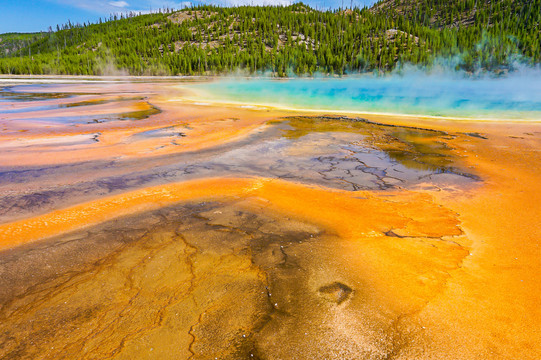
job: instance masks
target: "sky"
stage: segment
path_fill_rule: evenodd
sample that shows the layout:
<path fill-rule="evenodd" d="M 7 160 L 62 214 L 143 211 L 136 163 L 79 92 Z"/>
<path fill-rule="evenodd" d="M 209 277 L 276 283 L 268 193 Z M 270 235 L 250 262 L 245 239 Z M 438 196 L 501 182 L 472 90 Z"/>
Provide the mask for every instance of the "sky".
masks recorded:
<path fill-rule="evenodd" d="M 107 17 L 113 13 L 124 13 L 132 11 L 139 12 L 146 12 L 155 11 L 160 8 L 171 8 L 180 9 L 193 4 L 205 3 L 223 6 L 248 5 L 287 5 L 297 1 L 293 0 L 162 0 L 0 0 L 0 33 L 15 32 L 32 32 L 47 31 L 50 25 L 54 30 L 57 24 L 66 24 L 69 19 L 72 23 L 95 22 L 101 17 Z M 315 8 L 332 8 L 343 7 L 370 5 L 376 0 L 304 0 L 303 2 Z"/>

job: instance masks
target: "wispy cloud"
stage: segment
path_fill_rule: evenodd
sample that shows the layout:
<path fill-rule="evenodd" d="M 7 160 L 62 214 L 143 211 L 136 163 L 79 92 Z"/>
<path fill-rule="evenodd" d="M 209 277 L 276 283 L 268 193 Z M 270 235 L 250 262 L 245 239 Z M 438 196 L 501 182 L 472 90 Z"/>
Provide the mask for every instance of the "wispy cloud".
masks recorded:
<path fill-rule="evenodd" d="M 86 11 L 97 14 L 107 14 L 119 11 L 119 8 L 125 9 L 129 4 L 125 1 L 118 1 L 96 0 L 48 0 L 48 1 L 78 9 Z"/>
<path fill-rule="evenodd" d="M 125 8 L 129 6 L 129 4 L 125 1 L 113 1 L 108 3 L 109 5 L 120 8 Z"/>
<path fill-rule="evenodd" d="M 269 5 L 273 6 L 282 5 L 290 5 L 297 1 L 287 0 L 220 0 L 212 2 L 217 4 L 229 6 L 238 6 L 249 5 L 260 6 Z"/>
<path fill-rule="evenodd" d="M 173 8 L 172 6 L 175 2 L 168 0 L 163 1 L 147 0 L 127 0 L 129 1 L 121 0 L 46 0 L 48 1 L 96 14 L 103 15 L 115 14 L 122 12 L 126 13 L 131 11 L 154 12 L 154 9 L 166 7 Z M 179 4 L 176 8 L 186 7 Z"/>
<path fill-rule="evenodd" d="M 45 0 L 97 14 L 107 14 L 132 11 L 145 13 L 152 12 L 165 8 L 174 9 L 180 9 L 194 5 L 203 4 L 212 4 L 220 6 L 231 6 L 254 5 L 258 6 L 269 5 L 280 5 L 287 6 L 299 0 L 126 0 Z M 334 8 L 343 5 L 368 5 L 376 1 L 374 0 L 353 0 L 340 2 L 340 0 L 304 0 L 304 2 L 311 6 L 316 8 L 329 7 Z"/>
<path fill-rule="evenodd" d="M 289 5 L 297 1 L 294 0 L 190 0 L 179 1 L 171 0 L 129 0 L 127 1 L 121 0 L 46 0 L 95 13 L 100 13 L 105 14 L 117 12 L 121 9 L 124 11 L 153 11 L 154 9 L 167 8 L 180 9 L 203 3 L 225 6 L 254 5 Z"/>

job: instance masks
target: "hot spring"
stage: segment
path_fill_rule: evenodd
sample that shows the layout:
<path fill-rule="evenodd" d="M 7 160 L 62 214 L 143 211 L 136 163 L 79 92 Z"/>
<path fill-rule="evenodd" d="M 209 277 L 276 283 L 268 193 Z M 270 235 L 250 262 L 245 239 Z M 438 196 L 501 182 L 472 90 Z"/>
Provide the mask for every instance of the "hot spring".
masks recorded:
<path fill-rule="evenodd" d="M 297 78 L 285 80 L 229 78 L 222 80 L 191 85 L 192 89 L 203 91 L 205 95 L 216 101 L 229 103 L 260 104 L 287 108 L 367 113 L 394 114 L 472 119 L 511 120 L 541 120 L 541 72 L 531 69 L 517 72 L 500 77 L 485 76 L 473 77 L 458 73 L 428 74 L 418 71 L 412 71 L 401 75 L 377 76 L 369 75 L 344 78 L 323 78 L 307 79 Z"/>

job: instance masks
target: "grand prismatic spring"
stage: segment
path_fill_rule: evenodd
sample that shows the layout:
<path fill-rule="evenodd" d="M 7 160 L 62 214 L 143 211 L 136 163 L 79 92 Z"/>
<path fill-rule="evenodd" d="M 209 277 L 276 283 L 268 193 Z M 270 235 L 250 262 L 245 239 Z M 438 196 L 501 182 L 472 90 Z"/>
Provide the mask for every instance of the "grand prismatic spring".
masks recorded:
<path fill-rule="evenodd" d="M 4 79 L 0 95 L 0 359 L 536 359 L 540 358 L 540 284 L 541 83 L 526 75 L 526 84 L 507 80 L 407 79 L 292 80 L 286 81 L 255 80 L 189 81 L 127 79 L 103 81 Z"/>

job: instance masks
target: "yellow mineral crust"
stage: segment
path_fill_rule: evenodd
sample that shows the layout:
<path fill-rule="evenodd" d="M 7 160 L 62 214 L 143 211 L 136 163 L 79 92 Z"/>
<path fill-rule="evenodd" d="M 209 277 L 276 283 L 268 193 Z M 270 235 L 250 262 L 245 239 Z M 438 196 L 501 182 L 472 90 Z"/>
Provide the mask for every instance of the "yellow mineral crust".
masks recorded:
<path fill-rule="evenodd" d="M 125 219 L 176 204 L 232 203 L 202 216 L 207 227 L 153 230 L 137 246 L 118 253 L 117 259 L 54 285 L 51 293 L 43 294 L 33 287 L 27 296 L 15 299 L 2 309 L 3 332 L 21 327 L 22 338 L 31 338 L 40 328 L 34 322 L 34 314 L 44 327 L 63 309 L 77 314 L 68 329 L 62 321 L 49 325 L 58 330 L 54 349 L 37 349 L 34 358 L 56 358 L 62 346 L 82 357 L 151 357 L 154 350 L 159 358 L 235 357 L 225 349 L 246 334 L 231 329 L 248 329 L 259 334 L 251 339 L 272 358 L 317 358 L 328 353 L 337 358 L 480 359 L 540 359 L 539 340 L 541 283 L 539 278 L 541 193 L 541 124 L 460 122 L 367 115 L 368 119 L 387 124 L 420 127 L 445 131 L 452 135 L 442 140 L 467 169 L 481 178 L 477 187 L 465 189 L 441 189 L 427 181 L 414 189 L 350 192 L 262 177 L 220 177 L 199 179 L 139 189 L 98 199 L 26 219 L 0 224 L 0 248 L 7 251 L 55 237 L 90 228 L 115 218 Z M 171 102 L 171 93 L 153 93 L 150 103 L 164 112 L 136 122 L 138 126 L 120 121 L 90 125 L 90 132 L 101 131 L 101 142 L 59 153 L 44 148 L 47 164 L 71 163 L 77 160 L 108 159 L 113 154 L 133 158 L 200 150 L 247 137 L 271 119 L 302 112 L 247 110 L 232 106 L 215 107 Z M 36 149 L 26 149 L 25 141 L 55 136 L 81 135 L 80 129 L 60 126 L 50 132 L 37 122 L 22 130 L 16 123 L 5 122 L 1 140 L 9 145 L 0 162 L 28 166 L 43 163 Z M 245 248 L 255 238 L 232 220 L 245 225 L 242 211 L 279 220 L 263 221 L 260 230 L 268 236 L 280 234 L 281 243 L 258 254 Z M 187 125 L 183 146 L 167 146 L 158 139 L 132 137 L 140 132 Z M 319 240 L 320 244 L 288 240 L 289 226 Z M 231 248 L 213 243 L 233 233 L 242 239 Z M 289 284 L 271 296 L 266 293 L 273 277 Z M 125 96 L 132 87 L 120 84 L 110 87 L 111 96 Z M 139 83 L 136 87 L 140 92 L 157 92 L 156 87 Z M 78 91 L 101 92 L 100 86 L 88 85 Z M 224 311 L 241 299 L 247 300 L 233 312 Z M 3 348 L 17 354 L 17 340 Z M 347 352 L 332 352 L 334 344 Z M 109 112 L 107 103 L 96 109 Z M 107 288 L 105 303 L 101 289 Z M 280 299 L 270 304 L 267 299 Z"/>

